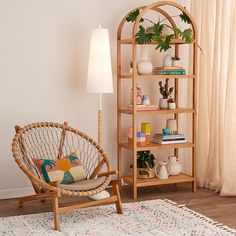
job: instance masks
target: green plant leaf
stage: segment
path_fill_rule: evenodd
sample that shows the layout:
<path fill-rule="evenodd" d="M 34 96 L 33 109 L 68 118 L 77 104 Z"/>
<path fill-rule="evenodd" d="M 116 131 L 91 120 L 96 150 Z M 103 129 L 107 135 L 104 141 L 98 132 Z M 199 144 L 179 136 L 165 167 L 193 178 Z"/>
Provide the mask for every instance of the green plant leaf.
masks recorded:
<path fill-rule="evenodd" d="M 138 152 L 137 153 L 137 167 L 140 168 L 146 168 L 149 166 L 151 168 L 153 168 L 155 163 L 154 162 L 155 158 L 153 154 L 148 151 L 140 151 Z M 148 166 L 147 165 L 148 163 Z"/>
<path fill-rule="evenodd" d="M 129 13 L 130 14 L 126 17 L 126 21 L 129 22 L 134 22 L 137 18 L 140 12 L 139 9 L 134 10 L 133 12 Z M 143 22 L 144 20 L 145 19 L 141 18 L 140 22 Z"/>
<path fill-rule="evenodd" d="M 153 36 L 153 34 L 151 33 L 146 33 L 145 29 L 141 24 L 139 27 L 139 30 L 135 36 L 138 44 L 142 45 L 145 44 L 150 43 Z"/>
<path fill-rule="evenodd" d="M 185 41 L 187 43 L 192 43 L 193 41 L 193 32 L 191 28 L 188 28 L 183 31 L 179 30 L 181 29 L 176 28 L 175 30 L 178 35 L 179 35 L 181 39 Z"/>
<path fill-rule="evenodd" d="M 158 22 L 159 23 L 154 24 L 153 27 L 153 32 L 155 36 L 161 36 L 164 26 L 165 25 L 163 25 Z"/>
<path fill-rule="evenodd" d="M 171 48 L 170 43 L 172 39 L 173 39 L 175 35 L 173 34 L 171 34 L 169 35 L 165 38 L 163 40 L 160 36 L 156 36 L 155 35 L 154 40 L 157 41 L 157 45 L 156 49 L 158 49 L 161 51 L 159 52 L 166 51 L 170 48 Z"/>
<path fill-rule="evenodd" d="M 191 22 L 190 18 L 183 12 L 179 15 L 181 19 L 181 20 L 186 23 L 190 24 Z"/>

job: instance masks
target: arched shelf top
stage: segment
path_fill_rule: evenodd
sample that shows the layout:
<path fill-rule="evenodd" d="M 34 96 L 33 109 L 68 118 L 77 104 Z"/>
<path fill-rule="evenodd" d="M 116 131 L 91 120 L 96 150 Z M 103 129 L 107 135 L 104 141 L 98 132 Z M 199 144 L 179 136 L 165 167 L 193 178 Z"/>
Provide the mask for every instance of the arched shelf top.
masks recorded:
<path fill-rule="evenodd" d="M 137 33 L 141 18 L 143 17 L 145 13 L 146 13 L 150 10 L 153 10 L 158 12 L 164 16 L 173 28 L 176 28 L 177 26 L 174 20 L 166 11 L 159 7 L 166 6 L 170 6 L 174 7 L 178 9 L 187 15 L 190 20 L 190 25 L 192 26 L 194 38 L 195 40 L 197 33 L 197 29 L 196 24 L 191 14 L 182 6 L 174 2 L 168 1 L 159 1 L 161 2 L 156 2 L 151 4 L 147 6 L 144 6 L 138 7 L 128 12 L 122 20 L 119 25 L 117 33 L 117 39 L 120 40 L 121 40 L 122 30 L 124 25 L 126 21 L 127 16 L 132 12 L 138 9 L 139 11 L 140 9 L 140 13 L 135 21 L 133 25 L 132 36 L 133 40 L 135 37 L 136 33 Z M 175 38 L 178 39 L 178 37 L 179 36 L 175 35 Z"/>

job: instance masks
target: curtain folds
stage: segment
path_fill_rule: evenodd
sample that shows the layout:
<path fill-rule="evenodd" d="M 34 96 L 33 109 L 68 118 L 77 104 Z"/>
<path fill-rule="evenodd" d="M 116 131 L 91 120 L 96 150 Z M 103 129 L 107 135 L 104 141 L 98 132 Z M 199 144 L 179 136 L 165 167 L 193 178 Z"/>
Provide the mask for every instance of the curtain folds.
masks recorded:
<path fill-rule="evenodd" d="M 192 0 L 192 14 L 196 21 L 198 29 L 199 44 L 203 50 L 203 53 L 199 52 L 198 76 L 197 87 L 198 104 L 197 123 L 197 128 L 198 132 L 196 145 L 197 179 L 199 186 L 209 188 L 218 191 L 225 196 L 231 196 L 236 195 L 236 0 Z"/>

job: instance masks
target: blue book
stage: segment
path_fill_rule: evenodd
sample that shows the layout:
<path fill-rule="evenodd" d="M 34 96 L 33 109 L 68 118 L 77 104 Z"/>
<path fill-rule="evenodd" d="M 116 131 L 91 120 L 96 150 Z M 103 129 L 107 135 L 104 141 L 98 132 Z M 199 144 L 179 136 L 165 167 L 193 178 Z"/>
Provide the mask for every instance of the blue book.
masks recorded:
<path fill-rule="evenodd" d="M 162 71 L 161 74 L 164 75 L 184 75 L 187 73 L 184 71 L 176 71 L 172 70 L 174 71 Z"/>

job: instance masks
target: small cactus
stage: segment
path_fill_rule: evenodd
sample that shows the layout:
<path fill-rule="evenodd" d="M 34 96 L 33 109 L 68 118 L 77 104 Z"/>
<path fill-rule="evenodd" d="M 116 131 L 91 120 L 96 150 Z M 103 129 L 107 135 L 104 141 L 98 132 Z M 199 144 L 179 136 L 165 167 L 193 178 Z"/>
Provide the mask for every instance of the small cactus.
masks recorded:
<path fill-rule="evenodd" d="M 160 92 L 163 97 L 163 99 L 167 99 L 171 94 L 173 92 L 174 88 L 172 86 L 169 90 L 169 79 L 166 79 L 164 86 L 162 86 L 162 81 L 159 82 L 159 86 L 160 88 L 159 90 Z"/>

